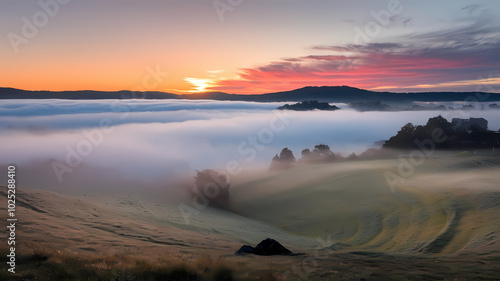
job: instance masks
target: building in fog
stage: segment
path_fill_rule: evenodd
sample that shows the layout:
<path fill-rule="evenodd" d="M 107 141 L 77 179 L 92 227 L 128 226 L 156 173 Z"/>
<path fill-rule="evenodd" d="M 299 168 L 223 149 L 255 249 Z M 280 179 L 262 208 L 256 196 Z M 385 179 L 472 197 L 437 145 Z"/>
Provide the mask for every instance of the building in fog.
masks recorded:
<path fill-rule="evenodd" d="M 453 118 L 451 123 L 454 129 L 458 131 L 465 131 L 478 130 L 482 131 L 488 129 L 488 122 L 486 119 L 482 118 L 471 118 L 467 119 Z"/>

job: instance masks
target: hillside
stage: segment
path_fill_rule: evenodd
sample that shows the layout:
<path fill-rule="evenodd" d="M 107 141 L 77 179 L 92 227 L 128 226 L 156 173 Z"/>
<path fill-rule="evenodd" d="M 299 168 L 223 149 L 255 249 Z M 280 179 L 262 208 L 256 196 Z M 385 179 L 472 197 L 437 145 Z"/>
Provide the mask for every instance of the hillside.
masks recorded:
<path fill-rule="evenodd" d="M 424 165 L 414 167 L 414 173 L 392 189 L 387 182 L 385 175 L 388 171 L 397 174 L 399 162 L 395 159 L 354 161 L 301 166 L 237 186 L 233 190 L 233 204 L 237 213 L 281 228 L 293 234 L 305 237 L 330 237 L 335 243 L 330 247 L 335 250 L 350 250 L 377 251 L 413 254 L 452 254 L 476 252 L 500 252 L 500 220 L 496 214 L 500 211 L 500 189 L 497 185 L 499 158 L 487 157 L 435 156 L 425 160 Z"/>
<path fill-rule="evenodd" d="M 389 188 L 384 177 L 384 172 L 397 170 L 400 159 L 371 160 L 308 165 L 278 172 L 241 175 L 235 179 L 231 190 L 232 212 L 206 208 L 188 217 L 182 215 L 178 204 L 165 202 L 160 198 L 147 200 L 125 192 L 110 197 L 72 196 L 18 187 L 19 241 L 19 254 L 23 259 L 18 268 L 25 278 L 32 272 L 42 273 L 56 263 L 62 263 L 76 267 L 72 259 L 85 260 L 85 270 L 73 272 L 107 272 L 121 270 L 124 274 L 146 268 L 144 264 L 152 263 L 153 268 L 167 264 L 181 265 L 180 261 L 207 271 L 206 259 L 221 262 L 234 269 L 235 280 L 287 280 L 297 277 L 308 280 L 453 280 L 457 275 L 466 280 L 496 280 L 500 273 L 500 236 L 498 171 L 499 159 L 492 157 L 444 155 L 436 155 L 426 159 L 425 165 L 416 167 L 415 173 L 393 189 Z M 243 244 L 253 245 L 268 237 L 276 239 L 292 251 L 304 253 L 306 256 L 278 257 L 233 256 L 234 252 Z M 60 281 L 83 273 L 60 273 Z M 282 279 L 260 279 L 268 271 Z M 117 258 L 124 259 L 123 263 L 113 263 Z M 5 205 L 0 210 L 6 212 Z"/>

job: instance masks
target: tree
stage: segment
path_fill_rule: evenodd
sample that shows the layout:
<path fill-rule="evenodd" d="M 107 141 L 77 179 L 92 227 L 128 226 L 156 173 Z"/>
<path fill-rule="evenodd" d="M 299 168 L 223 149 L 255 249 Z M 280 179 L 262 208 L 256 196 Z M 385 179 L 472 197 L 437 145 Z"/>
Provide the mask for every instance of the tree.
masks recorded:
<path fill-rule="evenodd" d="M 398 134 L 400 134 L 404 136 L 412 136 L 415 131 L 415 127 L 412 123 L 408 123 L 402 127 L 400 131 L 398 131 Z"/>
<path fill-rule="evenodd" d="M 271 170 L 275 170 L 279 169 L 281 165 L 280 162 L 280 157 L 276 154 L 273 158 L 269 169 Z"/>
<path fill-rule="evenodd" d="M 294 156 L 292 151 L 287 148 L 284 148 L 280 153 L 280 155 L 275 155 L 272 160 L 272 162 L 270 168 L 271 170 L 282 169 L 287 169 L 293 167 L 296 162 L 296 158 Z"/>
<path fill-rule="evenodd" d="M 296 161 L 296 159 L 294 156 L 292 151 L 287 148 L 284 148 L 281 152 L 279 158 L 280 158 L 280 162 L 287 164 L 293 165 Z"/>
<path fill-rule="evenodd" d="M 416 134 L 422 134 L 422 130 L 422 126 L 415 127 L 412 123 L 408 123 L 402 127 L 397 133 L 397 134 L 384 143 L 383 147 L 402 148 L 406 148 L 413 147 Z"/>
<path fill-rule="evenodd" d="M 291 104 L 285 104 L 284 106 L 278 107 L 278 110 L 294 110 L 299 111 L 316 110 L 314 109 L 321 110 L 336 110 L 341 109 L 336 106 L 332 105 L 330 105 L 326 102 L 319 102 L 315 100 L 311 101 L 305 101 L 290 105 Z"/>
<path fill-rule="evenodd" d="M 329 146 L 324 144 L 318 144 L 320 145 L 316 145 L 312 151 L 309 149 L 304 149 L 301 154 L 302 154 L 302 159 L 301 157 L 300 161 L 307 162 L 313 162 L 330 161 L 335 159 L 336 155 L 331 151 Z"/>
<path fill-rule="evenodd" d="M 425 125 L 414 126 L 410 123 L 403 126 L 397 134 L 384 143 L 384 148 L 412 149 L 421 149 L 422 142 L 431 142 L 433 149 L 450 149 L 479 148 L 486 147 L 493 143 L 494 135 L 480 124 L 487 123 L 484 119 L 480 120 L 479 127 L 475 128 L 468 128 L 468 123 L 463 124 L 462 122 L 472 122 L 469 120 L 464 120 L 457 118 L 450 123 L 440 115 L 429 119 Z"/>
<path fill-rule="evenodd" d="M 431 132 L 437 128 L 442 130 L 447 134 L 452 134 L 454 131 L 453 127 L 445 118 L 440 115 L 439 116 L 431 118 L 429 118 L 426 127 L 429 132 Z"/>
<path fill-rule="evenodd" d="M 349 161 L 350 160 L 357 160 L 358 158 L 358 157 L 354 152 L 352 153 L 348 156 Z"/>
<path fill-rule="evenodd" d="M 312 154 L 310 150 L 311 149 L 305 148 L 307 149 L 302 150 L 301 154 L 302 156 L 300 160 L 303 161 L 307 162 L 312 161 Z"/>
<path fill-rule="evenodd" d="M 328 145 L 320 144 L 321 145 L 316 145 L 314 149 L 313 148 L 313 153 L 317 156 L 317 160 L 318 159 L 321 161 L 333 160 L 335 158 L 335 154 L 333 153 Z"/>
<path fill-rule="evenodd" d="M 197 196 L 207 200 L 211 206 L 225 209 L 229 207 L 229 191 L 230 185 L 228 176 L 211 169 L 206 169 L 201 171 L 196 171 L 195 182 L 195 192 L 193 193 L 193 197 Z"/>

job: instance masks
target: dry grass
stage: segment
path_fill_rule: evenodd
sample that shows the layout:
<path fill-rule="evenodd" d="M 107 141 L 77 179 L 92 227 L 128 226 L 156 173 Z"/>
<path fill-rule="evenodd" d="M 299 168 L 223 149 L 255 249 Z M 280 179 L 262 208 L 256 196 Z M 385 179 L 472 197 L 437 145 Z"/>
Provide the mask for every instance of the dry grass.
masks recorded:
<path fill-rule="evenodd" d="M 222 259 L 213 260 L 209 257 L 201 257 L 191 262 L 172 257 L 160 257 L 153 262 L 134 257 L 126 253 L 116 254 L 93 254 L 73 252 L 69 250 L 58 250 L 42 247 L 35 247 L 29 252 L 18 255 L 16 270 L 17 274 L 13 275 L 5 270 L 0 273 L 0 280 L 45 280 L 49 281 L 66 280 L 177 280 L 214 280 L 226 281 L 235 280 L 232 264 Z M 6 256 L 7 250 L 3 248 L 0 252 L 2 257 Z"/>
<path fill-rule="evenodd" d="M 52 248 L 30 245 L 31 249 L 25 247 L 17 257 L 16 274 L 11 274 L 4 268 L 0 273 L 0 280 L 37 280 L 44 281 L 83 280 L 112 280 L 137 281 L 144 280 L 215 281 L 250 280 L 275 281 L 282 280 L 279 274 L 270 270 L 264 271 L 255 271 L 246 267 L 244 263 L 236 263 L 221 257 L 215 259 L 207 255 L 189 258 L 163 255 L 153 261 L 137 258 L 127 253 L 105 254 L 97 254 L 81 253 L 68 250 L 56 250 Z M 5 262 L 5 258 L 8 249 L 0 248 L 1 262 Z"/>

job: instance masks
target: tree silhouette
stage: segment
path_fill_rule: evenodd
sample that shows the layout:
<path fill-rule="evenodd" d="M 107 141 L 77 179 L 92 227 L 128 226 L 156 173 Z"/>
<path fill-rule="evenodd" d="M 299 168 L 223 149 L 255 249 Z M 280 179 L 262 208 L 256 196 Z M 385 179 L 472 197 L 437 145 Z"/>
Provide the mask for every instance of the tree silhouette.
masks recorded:
<path fill-rule="evenodd" d="M 324 144 L 318 144 L 320 145 L 316 145 L 312 151 L 309 149 L 304 149 L 301 154 L 302 154 L 302 159 L 301 157 L 300 161 L 307 162 L 315 162 L 328 161 L 335 160 L 335 155 L 331 150 L 329 146 Z"/>
<path fill-rule="evenodd" d="M 284 148 L 280 153 L 280 155 L 275 155 L 272 160 L 270 168 L 272 170 L 281 169 L 285 169 L 293 167 L 296 162 L 296 158 L 294 156 L 292 151 L 287 148 Z"/>
<path fill-rule="evenodd" d="M 397 134 L 384 143 L 383 147 L 387 148 L 410 149 L 422 149 L 417 145 L 425 141 L 428 143 L 430 142 L 435 149 L 464 149 L 487 148 L 492 146 L 500 136 L 482 127 L 475 124 L 468 130 L 463 128 L 462 124 L 470 120 L 454 119 L 452 123 L 448 122 L 445 118 L 440 115 L 429 119 L 425 125 L 414 126 L 413 124 L 409 123 L 402 127 Z M 481 121 L 487 124 L 486 119 Z"/>
<path fill-rule="evenodd" d="M 206 169 L 201 171 L 196 171 L 195 182 L 196 193 L 192 195 L 201 197 L 207 200 L 211 206 L 224 209 L 229 207 L 229 178 L 225 175 L 214 170 L 210 169 Z"/>
<path fill-rule="evenodd" d="M 302 155 L 301 159 L 302 161 L 306 161 L 307 162 L 312 161 L 312 156 L 313 156 L 311 151 L 309 151 L 311 150 L 307 148 L 303 150 L 302 149 L 301 155 Z"/>
<path fill-rule="evenodd" d="M 329 146 L 324 144 L 319 144 L 321 145 L 316 145 L 313 151 L 313 153 L 317 155 L 321 160 L 332 160 L 335 158 L 335 154 L 331 151 Z"/>
<path fill-rule="evenodd" d="M 296 161 L 295 157 L 294 156 L 292 151 L 287 148 L 284 148 L 281 152 L 279 157 L 281 162 L 284 163 L 288 164 L 292 164 L 293 165 Z"/>
<path fill-rule="evenodd" d="M 321 110 L 329 110 L 331 111 L 341 109 L 336 106 L 332 105 L 328 105 L 330 104 L 326 102 L 319 102 L 315 100 L 311 101 L 305 101 L 290 105 L 291 104 L 286 104 L 280 107 L 278 107 L 278 110 L 290 110 L 301 111 L 316 110 L 314 109 Z"/>
<path fill-rule="evenodd" d="M 422 128 L 417 129 L 412 123 L 408 123 L 402 127 L 395 136 L 391 137 L 384 145 L 384 147 L 403 148 L 413 147 L 414 143 L 415 135 Z"/>

